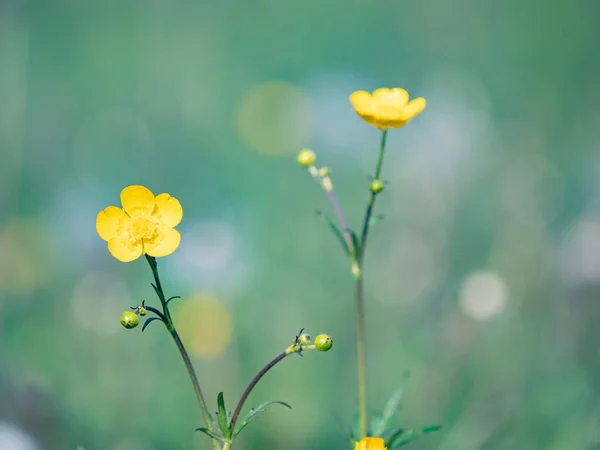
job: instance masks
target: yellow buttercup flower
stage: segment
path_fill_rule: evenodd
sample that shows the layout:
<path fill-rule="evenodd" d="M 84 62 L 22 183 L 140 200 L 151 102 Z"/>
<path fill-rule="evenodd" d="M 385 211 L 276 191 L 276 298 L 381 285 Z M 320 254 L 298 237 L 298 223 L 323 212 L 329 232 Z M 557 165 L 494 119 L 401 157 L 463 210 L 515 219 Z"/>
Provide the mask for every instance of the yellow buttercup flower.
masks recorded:
<path fill-rule="evenodd" d="M 155 257 L 162 257 L 173 253 L 180 244 L 180 233 L 173 228 L 178 225 L 182 219 L 183 211 L 179 201 L 168 194 L 161 194 L 155 197 L 147 187 L 134 185 L 122 190 L 120 197 L 123 209 L 113 206 L 109 206 L 98 214 L 96 221 L 96 229 L 101 238 L 108 242 L 108 249 L 115 258 L 123 262 L 130 262 L 145 254 Z"/>
<path fill-rule="evenodd" d="M 425 98 L 416 98 L 409 102 L 409 95 L 404 89 L 396 88 L 392 89 L 382 88 L 375 91 L 371 94 L 365 91 L 358 91 L 351 94 L 350 100 L 357 114 L 366 122 L 383 130 L 389 127 L 394 128 L 401 128 L 421 112 L 422 112 L 426 105 Z"/>
<path fill-rule="evenodd" d="M 384 440 L 381 438 L 365 437 L 360 441 L 356 443 L 355 450 L 387 450 L 384 443 Z"/>

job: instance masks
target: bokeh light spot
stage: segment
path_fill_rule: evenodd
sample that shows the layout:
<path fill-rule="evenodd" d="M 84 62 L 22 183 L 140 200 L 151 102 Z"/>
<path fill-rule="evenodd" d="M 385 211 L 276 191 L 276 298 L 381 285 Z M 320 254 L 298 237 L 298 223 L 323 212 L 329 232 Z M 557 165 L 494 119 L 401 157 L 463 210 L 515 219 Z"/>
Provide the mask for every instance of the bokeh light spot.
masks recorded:
<path fill-rule="evenodd" d="M 470 317 L 477 320 L 484 320 L 492 318 L 504 310 L 508 299 L 508 289 L 503 279 L 497 273 L 489 271 L 480 271 L 472 274 L 464 280 L 460 289 L 459 298 L 460 305 L 464 313 Z"/>
<path fill-rule="evenodd" d="M 29 435 L 24 432 L 24 431 L 8 422 L 0 421 L 0 449 L 11 450 L 37 450 L 41 448 L 35 440 Z"/>
<path fill-rule="evenodd" d="M 178 278 L 189 286 L 191 290 L 201 289 L 211 291 L 225 292 L 229 294 L 239 291 L 243 286 L 248 277 L 251 267 L 248 261 L 247 250 L 243 235 L 229 222 L 214 218 L 204 220 L 189 224 L 180 230 L 185 237 L 186 245 L 180 247 L 168 263 Z"/>
<path fill-rule="evenodd" d="M 48 229 L 41 223 L 32 221 L 16 220 L 9 223 L 4 228 L 0 229 L 0 253 L 2 257 L 0 261 L 0 292 L 16 293 L 33 291 L 45 285 L 51 279 L 52 267 L 50 260 L 52 252 L 48 245 Z"/>
<path fill-rule="evenodd" d="M 564 237 L 560 245 L 559 258 L 562 276 L 572 283 L 576 284 L 581 283 L 597 283 L 600 279 L 600 221 L 589 218 L 582 218 L 574 223 Z"/>
<path fill-rule="evenodd" d="M 237 110 L 237 130 L 244 143 L 254 150 L 269 155 L 281 155 L 292 154 L 307 143 L 313 131 L 314 108 L 309 97 L 296 87 L 290 84 L 281 82 L 272 82 L 255 87 L 245 94 Z"/>
<path fill-rule="evenodd" d="M 182 340 L 191 354 L 198 358 L 213 358 L 224 352 L 230 342 L 232 333 L 232 324 L 230 313 L 225 304 L 214 297 L 209 295 L 196 295 L 189 300 L 181 302 L 179 306 L 174 313 L 174 320 L 181 335 Z"/>

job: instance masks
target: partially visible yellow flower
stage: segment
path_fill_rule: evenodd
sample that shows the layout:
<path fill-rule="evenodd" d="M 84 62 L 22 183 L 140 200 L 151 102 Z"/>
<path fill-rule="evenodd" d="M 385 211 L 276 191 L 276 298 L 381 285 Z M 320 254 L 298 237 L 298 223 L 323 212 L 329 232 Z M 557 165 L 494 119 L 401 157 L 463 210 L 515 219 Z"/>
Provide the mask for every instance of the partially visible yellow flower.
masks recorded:
<path fill-rule="evenodd" d="M 382 88 L 375 91 L 371 94 L 365 91 L 358 91 L 351 94 L 350 100 L 357 114 L 366 122 L 383 130 L 389 127 L 394 128 L 400 128 L 425 109 L 426 103 L 425 98 L 416 98 L 409 102 L 409 95 L 404 89 L 396 88 L 392 89 Z"/>
<path fill-rule="evenodd" d="M 387 450 L 384 444 L 384 440 L 381 438 L 365 437 L 360 441 L 356 443 L 355 450 Z"/>
<path fill-rule="evenodd" d="M 183 213 L 182 208 L 178 200 L 167 194 L 161 194 L 155 197 L 153 193 L 145 187 L 134 185 L 122 190 L 120 197 L 123 209 L 113 206 L 109 206 L 98 214 L 96 221 L 96 229 L 101 238 L 108 242 L 108 249 L 115 258 L 123 262 L 130 262 L 145 254 L 155 257 L 161 257 L 166 256 L 174 252 L 180 243 L 180 233 L 173 228 L 180 223 Z"/>

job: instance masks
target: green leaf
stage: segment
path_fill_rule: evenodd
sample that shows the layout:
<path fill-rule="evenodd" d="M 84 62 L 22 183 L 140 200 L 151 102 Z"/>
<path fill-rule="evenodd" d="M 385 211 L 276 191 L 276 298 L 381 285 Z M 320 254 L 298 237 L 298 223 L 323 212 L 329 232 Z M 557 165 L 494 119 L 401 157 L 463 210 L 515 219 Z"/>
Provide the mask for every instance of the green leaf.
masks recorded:
<path fill-rule="evenodd" d="M 352 255 L 356 258 L 358 256 L 359 248 L 359 241 L 357 236 L 355 232 L 349 228 L 345 230 L 350 234 L 353 246 L 352 253 L 351 251 Z"/>
<path fill-rule="evenodd" d="M 204 433 L 210 437 L 210 438 L 218 440 L 222 442 L 226 442 L 225 441 L 221 436 L 219 436 L 213 432 L 206 428 L 197 428 L 196 431 L 199 431 Z"/>
<path fill-rule="evenodd" d="M 357 409 L 354 415 L 353 425 L 351 430 L 351 434 L 350 437 L 351 443 L 356 443 L 354 442 L 360 441 L 361 437 L 359 436 L 360 432 L 360 416 L 359 412 L 357 407 Z"/>
<path fill-rule="evenodd" d="M 228 439 L 231 437 L 231 430 L 229 426 L 229 421 L 227 411 L 225 407 L 224 398 L 223 392 L 219 392 L 217 401 L 218 403 L 218 420 L 219 426 L 222 432 L 224 437 Z"/>
<path fill-rule="evenodd" d="M 165 303 L 167 304 L 171 301 L 175 299 L 179 299 L 182 297 L 178 296 L 174 296 L 170 297 L 169 299 L 167 299 Z"/>
<path fill-rule="evenodd" d="M 290 409 L 292 409 L 291 405 L 282 401 L 275 401 L 271 400 L 263 403 L 257 407 L 250 410 L 242 420 L 241 424 L 238 427 L 233 434 L 234 440 L 239 434 L 248 424 L 254 420 L 260 418 L 259 414 L 266 411 L 266 407 L 272 404 L 280 404 Z"/>
<path fill-rule="evenodd" d="M 143 332 L 150 323 L 156 320 L 160 320 L 163 321 L 158 317 L 153 317 L 146 319 L 146 320 L 143 326 L 141 331 Z"/>
<path fill-rule="evenodd" d="M 342 232 L 338 227 L 332 220 L 332 219 L 321 211 L 317 211 L 317 215 L 327 224 L 339 241 L 344 251 L 348 254 L 350 254 L 350 249 L 349 249 L 345 238 Z"/>
<path fill-rule="evenodd" d="M 441 426 L 437 425 L 435 426 L 431 426 L 425 427 L 419 430 L 411 429 L 405 431 L 401 430 L 400 434 L 396 433 L 387 441 L 386 446 L 390 449 L 397 448 L 406 445 L 420 436 L 433 432 L 440 430 Z"/>
<path fill-rule="evenodd" d="M 151 285 L 156 294 L 159 299 L 163 298 L 162 297 L 162 296 L 156 285 L 153 283 L 151 283 Z"/>
<path fill-rule="evenodd" d="M 398 386 L 392 393 L 386 404 L 386 405 L 382 413 L 374 418 L 371 425 L 371 434 L 374 436 L 380 436 L 384 434 L 390 424 L 391 421 L 400 407 L 400 403 L 402 399 L 409 374 L 405 373 L 402 377 Z"/>

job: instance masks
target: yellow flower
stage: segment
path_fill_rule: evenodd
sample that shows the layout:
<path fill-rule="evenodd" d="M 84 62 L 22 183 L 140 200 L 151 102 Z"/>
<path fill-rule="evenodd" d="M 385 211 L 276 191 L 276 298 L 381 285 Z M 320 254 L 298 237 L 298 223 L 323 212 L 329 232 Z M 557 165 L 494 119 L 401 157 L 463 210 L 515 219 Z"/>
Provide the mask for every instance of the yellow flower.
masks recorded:
<path fill-rule="evenodd" d="M 360 441 L 356 443 L 355 450 L 387 450 L 384 444 L 384 440 L 381 438 L 365 437 Z"/>
<path fill-rule="evenodd" d="M 101 238 L 108 242 L 108 249 L 115 258 L 123 262 L 130 262 L 145 254 L 155 257 L 161 257 L 166 256 L 174 252 L 180 243 L 180 233 L 173 228 L 180 223 L 183 213 L 182 208 L 178 200 L 167 194 L 161 194 L 155 197 L 153 193 L 145 187 L 134 185 L 122 190 L 120 197 L 123 209 L 113 206 L 109 206 L 98 214 L 96 221 L 96 229 Z"/>
<path fill-rule="evenodd" d="M 350 96 L 350 100 L 357 114 L 366 122 L 383 130 L 389 127 L 394 128 L 400 128 L 425 109 L 426 103 L 425 98 L 416 98 L 409 102 L 409 95 L 404 89 L 396 88 L 392 89 L 382 88 L 375 91 L 371 94 L 365 91 L 359 91 L 355 92 Z"/>

